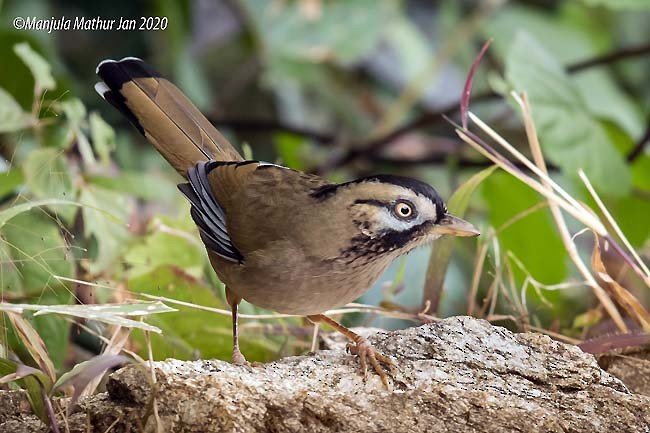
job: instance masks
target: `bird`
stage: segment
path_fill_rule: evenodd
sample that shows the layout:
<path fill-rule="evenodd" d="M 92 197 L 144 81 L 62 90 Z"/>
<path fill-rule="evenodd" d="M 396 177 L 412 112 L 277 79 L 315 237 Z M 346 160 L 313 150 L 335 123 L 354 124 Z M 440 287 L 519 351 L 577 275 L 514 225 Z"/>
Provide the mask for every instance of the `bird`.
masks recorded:
<path fill-rule="evenodd" d="M 388 387 L 388 377 L 381 363 L 393 368 L 393 360 L 378 351 L 364 338 L 322 313 L 352 302 L 366 292 L 396 258 L 443 235 L 476 236 L 481 234 L 472 224 L 450 214 L 436 190 L 427 183 L 408 177 L 386 174 L 372 175 L 342 183 L 333 183 L 321 177 L 263 161 L 245 160 L 236 149 L 177 87 L 144 61 L 135 57 L 126 57 L 119 60 L 102 60 L 95 71 L 101 80 L 94 86 L 100 96 L 124 115 L 186 181 L 177 186 L 190 202 L 190 214 L 197 227 L 211 264 L 225 288 L 226 299 L 232 314 L 233 364 L 248 364 L 239 347 L 238 308 L 242 300 L 275 312 L 305 316 L 314 324 L 325 323 L 348 338 L 350 353 L 357 356 L 365 379 L 369 365 Z"/>

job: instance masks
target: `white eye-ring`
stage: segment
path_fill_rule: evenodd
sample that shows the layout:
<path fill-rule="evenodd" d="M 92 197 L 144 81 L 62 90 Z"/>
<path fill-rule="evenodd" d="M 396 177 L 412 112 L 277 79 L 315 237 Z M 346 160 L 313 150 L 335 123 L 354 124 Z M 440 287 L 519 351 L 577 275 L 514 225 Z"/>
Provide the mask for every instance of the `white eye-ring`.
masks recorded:
<path fill-rule="evenodd" d="M 396 202 L 392 209 L 395 216 L 401 219 L 412 219 L 415 215 L 415 210 L 414 205 L 410 202 L 405 200 L 401 200 Z"/>

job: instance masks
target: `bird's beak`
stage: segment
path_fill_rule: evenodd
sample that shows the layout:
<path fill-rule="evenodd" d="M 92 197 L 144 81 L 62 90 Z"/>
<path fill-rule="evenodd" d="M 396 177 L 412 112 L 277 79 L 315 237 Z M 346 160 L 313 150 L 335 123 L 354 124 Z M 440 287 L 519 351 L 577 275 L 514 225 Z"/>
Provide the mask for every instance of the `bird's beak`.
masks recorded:
<path fill-rule="evenodd" d="M 464 237 L 471 237 L 480 235 L 480 231 L 470 223 L 460 218 L 450 215 L 445 215 L 438 223 L 433 226 L 432 231 L 437 234 L 444 235 L 450 235 Z"/>

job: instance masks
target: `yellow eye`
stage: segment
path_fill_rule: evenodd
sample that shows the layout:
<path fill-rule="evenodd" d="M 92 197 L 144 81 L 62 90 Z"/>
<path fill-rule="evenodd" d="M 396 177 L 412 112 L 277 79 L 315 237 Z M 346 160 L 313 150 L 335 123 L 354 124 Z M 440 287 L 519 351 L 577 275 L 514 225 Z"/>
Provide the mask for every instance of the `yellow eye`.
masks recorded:
<path fill-rule="evenodd" d="M 413 205 L 404 201 L 399 201 L 401 202 L 396 203 L 394 207 L 394 212 L 396 216 L 403 219 L 407 219 L 413 216 L 414 212 Z"/>

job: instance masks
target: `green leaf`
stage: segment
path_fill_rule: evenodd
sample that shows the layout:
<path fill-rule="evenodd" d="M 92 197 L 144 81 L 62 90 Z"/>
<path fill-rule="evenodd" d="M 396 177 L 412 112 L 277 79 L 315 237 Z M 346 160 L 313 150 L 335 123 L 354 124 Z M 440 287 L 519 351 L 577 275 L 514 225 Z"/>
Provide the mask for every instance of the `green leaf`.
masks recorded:
<path fill-rule="evenodd" d="M 650 192 L 650 156 L 646 155 L 641 155 L 634 163 L 632 167 L 632 172 L 633 184 L 637 187 L 647 192 Z"/>
<path fill-rule="evenodd" d="M 82 212 L 84 220 L 84 230 L 85 236 L 95 238 L 97 252 L 93 261 L 86 265 L 92 274 L 107 270 L 121 254 L 131 236 L 126 227 L 130 207 L 125 196 L 119 193 L 101 188 L 94 185 L 88 185 L 81 192 L 79 199 L 84 205 Z"/>
<path fill-rule="evenodd" d="M 23 165 L 23 170 L 26 183 L 31 191 L 37 198 L 43 199 L 54 198 L 52 199 L 70 200 L 75 198 L 76 194 L 76 188 L 73 182 L 69 167 L 61 150 L 50 148 L 42 148 L 30 152 Z M 57 211 L 67 223 L 71 223 L 77 210 L 77 207 L 60 207 Z"/>
<path fill-rule="evenodd" d="M 27 209 L 33 208 L 36 203 L 58 202 L 54 200 L 17 205 L 0 212 L 0 243 L 4 244 L 2 255 L 7 257 L 14 266 L 2 270 L 10 275 L 3 275 L 3 284 L 20 282 L 20 287 L 1 287 L 9 291 L 23 295 L 41 295 L 45 292 L 50 291 L 54 293 L 67 293 L 67 288 L 52 277 L 56 275 L 68 277 L 72 274 L 74 265 L 70 251 L 61 235 L 60 229 L 53 219 L 41 212 L 25 212 L 27 204 Z M 10 214 L 11 219 L 6 217 Z"/>
<path fill-rule="evenodd" d="M 18 168 L 12 168 L 7 171 L 3 173 L 0 173 L 0 198 L 8 194 L 13 192 L 16 188 L 24 182 L 22 171 Z"/>
<path fill-rule="evenodd" d="M 305 142 L 304 138 L 293 134 L 283 133 L 277 133 L 274 137 L 275 146 L 280 157 L 283 165 L 298 170 L 304 170 L 305 166 L 304 161 L 300 154 L 301 150 L 304 149 Z"/>
<path fill-rule="evenodd" d="M 23 287 L 21 273 L 17 267 L 17 263 L 12 254 L 12 249 L 0 236 L 0 290 L 7 295 L 12 295 L 23 296 Z"/>
<path fill-rule="evenodd" d="M 243 4 L 253 21 L 270 57 L 319 62 L 330 60 L 343 64 L 349 64 L 368 54 L 377 44 L 394 9 L 392 2 L 377 2 L 373 0 L 337 1 L 318 2 L 318 10 L 311 12 L 301 2 L 270 3 L 264 0 L 244 0 Z"/>
<path fill-rule="evenodd" d="M 497 168 L 497 166 L 490 166 L 473 175 L 472 177 L 459 186 L 447 202 L 448 211 L 455 216 L 463 217 L 469 204 L 469 201 L 476 188 L 492 174 Z"/>
<path fill-rule="evenodd" d="M 62 108 L 68 120 L 69 132 L 66 147 L 75 142 L 85 164 L 91 166 L 97 163 L 89 141 L 83 130 L 86 126 L 86 117 L 87 111 L 82 101 L 76 98 L 72 98 L 61 102 Z"/>
<path fill-rule="evenodd" d="M 189 233 L 180 223 L 168 218 L 163 218 L 152 221 L 152 231 L 133 245 L 125 255 L 124 260 L 130 267 L 129 274 L 133 277 L 149 272 L 162 265 L 175 265 L 194 277 L 202 277 L 205 260 L 205 247 L 195 235 L 195 228 Z"/>
<path fill-rule="evenodd" d="M 451 257 L 454 237 L 446 236 L 436 241 L 433 246 L 427 269 L 424 289 L 425 299 L 439 302 L 442 291 L 444 281 Z M 461 185 L 457 189 L 448 201 L 447 205 L 449 213 L 459 217 L 463 217 L 469 203 L 470 198 L 478 186 L 494 172 L 497 166 L 491 166 L 475 174 Z M 437 311 L 438 305 L 432 305 L 433 311 Z"/>
<path fill-rule="evenodd" d="M 0 87 L 0 133 L 19 131 L 33 126 L 36 122 L 30 113 L 26 113 L 14 98 L 5 90 Z"/>
<path fill-rule="evenodd" d="M 607 134 L 603 127 L 589 112 L 584 101 L 565 73 L 561 65 L 536 41 L 529 35 L 522 32 L 517 35 L 506 61 L 506 76 L 517 91 L 527 91 L 530 98 L 534 120 L 539 132 L 544 153 L 549 159 L 575 178 L 579 169 L 583 169 L 598 190 L 606 194 L 620 196 L 627 194 L 631 187 L 631 177 L 630 172 L 623 158 L 608 139 Z"/>
<path fill-rule="evenodd" d="M 101 188 L 123 193 L 127 193 L 144 200 L 160 202 L 171 205 L 177 204 L 179 196 L 176 183 L 158 173 L 146 172 L 122 172 L 117 176 L 88 175 L 87 179 L 89 182 Z"/>
<path fill-rule="evenodd" d="M 45 378 L 42 382 L 48 392 L 56 379 L 55 369 L 44 342 L 36 330 L 27 319 L 20 314 L 13 312 L 7 312 L 6 316 L 10 321 L 22 345 L 26 348 L 34 362 L 39 366 Z"/>
<path fill-rule="evenodd" d="M 51 199 L 45 199 L 47 200 L 32 201 L 12 206 L 6 209 L 0 211 L 0 229 L 11 219 L 23 213 L 38 207 L 51 206 L 83 206 L 79 203 L 65 200 Z"/>
<path fill-rule="evenodd" d="M 632 196 L 613 200 L 613 202 L 608 204 L 610 211 L 626 236 L 633 245 L 642 248 L 645 243 L 650 239 L 650 224 L 648 224 L 648 217 L 650 214 L 650 200 L 640 197 Z"/>
<path fill-rule="evenodd" d="M 102 118 L 97 112 L 92 112 L 89 117 L 90 128 L 92 141 L 95 151 L 103 165 L 109 165 L 110 161 L 110 153 L 115 149 L 116 141 L 115 133 L 112 127 L 102 119 Z"/>
<path fill-rule="evenodd" d="M 542 209 L 520 219 L 499 233 L 498 237 L 503 252 L 512 251 L 519 260 L 523 263 L 534 278 L 545 284 L 552 284 L 562 282 L 566 275 L 566 252 L 563 244 L 551 220 L 548 209 Z M 529 209 L 543 200 L 541 196 L 517 179 L 506 173 L 497 172 L 483 183 L 481 190 L 488 208 L 490 224 L 497 228 L 508 222 L 520 213 Z"/>
<path fill-rule="evenodd" d="M 48 423 L 48 418 L 45 412 L 42 389 L 42 385 L 34 375 L 27 375 L 17 380 L 18 385 L 27 391 L 27 396 L 33 411 L 44 423 Z M 20 365 L 7 359 L 0 358 L 0 376 L 4 376 L 16 373 Z"/>
<path fill-rule="evenodd" d="M 69 356 L 71 323 L 60 316 L 35 316 L 31 313 L 26 315 L 34 327 L 45 342 L 50 358 L 56 369 L 58 371 L 65 367 L 66 359 Z M 60 302 L 73 302 L 73 294 L 66 291 L 55 295 L 47 295 L 38 299 L 38 303 L 45 305 Z"/>
<path fill-rule="evenodd" d="M 613 10 L 646 10 L 650 9 L 650 2 L 647 0 L 583 0 L 583 2 L 590 6 L 603 6 Z"/>
<path fill-rule="evenodd" d="M 232 347 L 231 320 L 230 315 L 223 315 L 182 306 L 178 306 L 179 312 L 150 317 L 149 322 L 159 327 L 163 331 L 162 335 L 151 335 L 151 344 L 155 360 L 171 357 L 182 359 L 206 359 L 211 358 L 230 359 Z M 149 273 L 129 279 L 129 289 L 134 292 L 167 297 L 208 307 L 228 309 L 211 288 L 204 285 L 178 268 L 170 266 L 162 266 Z M 258 332 L 247 332 L 245 327 L 240 328 L 242 351 L 249 360 L 269 361 L 279 348 L 278 344 Z M 141 356 L 147 357 L 143 334 L 135 332 L 132 337 L 142 345 Z"/>
<path fill-rule="evenodd" d="M 17 381 L 25 377 L 29 376 L 33 376 L 37 378 L 42 384 L 46 383 L 50 379 L 42 371 L 32 367 L 23 364 L 19 364 L 16 368 L 15 372 L 7 374 L 4 376 L 0 377 L 0 384 L 5 384 L 10 382 Z"/>
<path fill-rule="evenodd" d="M 598 40 L 598 36 L 609 34 L 596 24 L 595 29 L 579 26 L 570 20 L 556 14 L 541 13 L 539 9 L 513 6 L 501 8 L 488 23 L 486 37 L 494 37 L 494 42 L 491 48 L 498 52 L 503 57 L 507 57 L 520 29 L 524 29 L 540 43 L 561 65 L 566 65 L 602 54 L 604 43 Z M 580 95 L 588 112 L 595 118 L 609 120 L 617 124 L 632 137 L 639 137 L 644 127 L 644 122 L 638 104 L 621 88 L 619 80 L 605 68 L 592 68 L 569 76 L 571 84 Z M 589 14 L 583 18 L 588 21 L 593 22 L 593 15 Z M 590 12 L 585 9 L 580 9 L 585 15 Z M 609 37 L 605 35 L 605 40 L 609 42 Z"/>
<path fill-rule="evenodd" d="M 48 62 L 30 47 L 28 43 L 25 42 L 14 45 L 14 51 L 19 58 L 25 63 L 30 70 L 35 80 L 35 94 L 40 95 L 45 90 L 52 90 L 56 88 L 56 83 L 51 73 L 51 67 Z"/>

